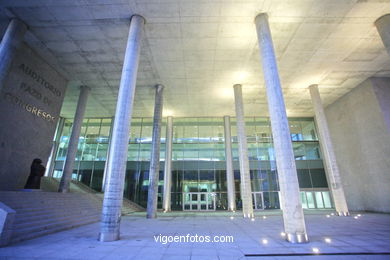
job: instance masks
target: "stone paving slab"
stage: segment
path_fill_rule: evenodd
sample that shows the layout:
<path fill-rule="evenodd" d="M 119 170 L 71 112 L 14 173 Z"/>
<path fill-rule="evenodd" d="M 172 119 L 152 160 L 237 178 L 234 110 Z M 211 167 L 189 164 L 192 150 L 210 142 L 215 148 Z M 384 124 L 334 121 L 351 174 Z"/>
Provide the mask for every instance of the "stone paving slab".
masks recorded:
<path fill-rule="evenodd" d="M 95 259 L 207 259 L 306 259 L 310 258 L 319 259 L 390 259 L 390 214 L 361 213 L 359 217 L 355 218 L 356 214 L 350 217 L 325 216 L 328 214 L 305 215 L 310 243 L 304 244 L 292 244 L 285 241 L 282 236 L 282 217 L 278 215 L 270 215 L 265 218 L 259 214 L 254 220 L 245 219 L 238 215 L 231 216 L 225 215 L 195 215 L 161 216 L 156 219 L 150 219 L 137 215 L 123 217 L 121 227 L 121 240 L 113 242 L 102 243 L 97 241 L 99 229 L 99 223 L 92 224 L 0 248 L 0 259 Z M 192 236 L 233 236 L 234 241 L 230 243 L 204 243 L 196 242 L 174 243 L 165 243 L 156 242 L 153 236 L 184 236 L 188 234 Z M 319 255 L 304 255 L 313 253 L 317 248 Z M 328 237 L 330 241 L 324 241 Z"/>

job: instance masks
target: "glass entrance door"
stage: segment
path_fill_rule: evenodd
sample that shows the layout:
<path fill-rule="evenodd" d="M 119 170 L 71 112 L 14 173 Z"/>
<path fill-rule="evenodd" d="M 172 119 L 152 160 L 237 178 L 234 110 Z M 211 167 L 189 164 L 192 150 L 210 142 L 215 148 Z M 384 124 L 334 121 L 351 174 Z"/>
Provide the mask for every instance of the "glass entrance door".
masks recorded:
<path fill-rule="evenodd" d="M 215 211 L 216 206 L 215 195 L 214 193 L 206 192 L 187 192 L 183 193 L 183 211 Z"/>
<path fill-rule="evenodd" d="M 263 192 L 252 192 L 253 205 L 253 209 L 256 210 L 263 210 L 264 208 Z"/>

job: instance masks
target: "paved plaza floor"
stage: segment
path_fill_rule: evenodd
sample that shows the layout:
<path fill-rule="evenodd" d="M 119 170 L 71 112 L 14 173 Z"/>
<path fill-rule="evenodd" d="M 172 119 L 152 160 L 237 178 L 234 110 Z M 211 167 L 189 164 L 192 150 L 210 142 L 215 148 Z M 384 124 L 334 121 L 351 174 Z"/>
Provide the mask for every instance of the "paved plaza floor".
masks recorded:
<path fill-rule="evenodd" d="M 286 242 L 283 238 L 282 215 L 274 213 L 257 213 L 255 220 L 242 218 L 240 212 L 217 214 L 192 214 L 174 213 L 166 214 L 160 213 L 158 219 L 145 219 L 145 213 L 122 217 L 120 241 L 102 243 L 97 241 L 99 229 L 99 223 L 92 224 L 0 248 L 0 259 L 134 259 L 285 259 L 390 259 L 390 214 L 356 213 L 349 217 L 338 217 L 324 211 L 313 214 L 305 214 L 306 223 L 310 242 L 306 244 L 293 244 Z M 208 235 L 212 241 L 215 236 L 233 236 L 233 242 L 200 242 L 201 236 L 205 239 Z M 163 243 L 169 236 L 177 236 L 182 242 Z M 197 234 L 198 242 L 185 242 L 185 238 L 194 240 Z"/>

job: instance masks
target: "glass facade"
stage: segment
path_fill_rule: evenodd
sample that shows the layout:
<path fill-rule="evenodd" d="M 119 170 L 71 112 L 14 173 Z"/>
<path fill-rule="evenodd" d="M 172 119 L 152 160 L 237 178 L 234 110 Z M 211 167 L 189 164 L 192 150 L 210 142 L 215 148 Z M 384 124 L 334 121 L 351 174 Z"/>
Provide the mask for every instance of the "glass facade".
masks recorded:
<path fill-rule="evenodd" d="M 208 118 L 174 118 L 173 123 L 172 177 L 171 206 L 172 210 L 227 210 L 227 198 L 224 124 L 222 116 Z M 291 135 L 298 173 L 298 178 L 301 191 L 301 198 L 304 208 L 328 208 L 332 206 L 319 148 L 319 144 L 313 118 L 289 118 Z M 280 208 L 279 201 L 279 190 L 277 172 L 270 123 L 268 118 L 249 117 L 245 118 L 254 208 L 258 210 Z M 101 192 L 105 162 L 107 158 L 112 118 L 90 118 L 84 120 L 79 142 L 75 166 L 72 178 L 81 182 Z M 128 150 L 128 156 L 124 196 L 146 208 L 147 190 L 149 183 L 149 164 L 151 152 L 152 130 L 152 118 L 132 118 Z M 71 129 L 71 120 L 65 120 L 60 143 L 56 158 L 54 177 L 61 176 Z M 238 144 L 235 118 L 231 117 L 231 123 L 233 158 L 237 209 L 241 208 L 238 153 Z M 166 119 L 163 119 L 161 139 L 160 161 L 160 176 L 158 196 L 158 207 L 162 208 L 163 174 L 165 154 L 165 143 Z"/>

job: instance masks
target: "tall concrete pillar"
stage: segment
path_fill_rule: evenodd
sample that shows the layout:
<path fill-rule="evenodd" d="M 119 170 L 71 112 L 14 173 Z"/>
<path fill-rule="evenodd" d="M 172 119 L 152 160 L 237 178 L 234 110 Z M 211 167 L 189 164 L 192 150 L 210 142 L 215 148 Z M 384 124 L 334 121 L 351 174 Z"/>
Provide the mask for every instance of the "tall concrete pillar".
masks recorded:
<path fill-rule="evenodd" d="M 348 216 L 349 214 L 339 170 L 336 160 L 327 122 L 325 113 L 320 96 L 318 89 L 318 85 L 310 85 L 309 88 L 315 114 L 315 118 L 318 129 L 320 140 L 320 144 L 325 164 L 327 177 L 330 188 L 333 198 L 337 214 L 341 216 Z"/>
<path fill-rule="evenodd" d="M 4 81 L 7 75 L 13 59 L 17 50 L 21 44 L 26 31 L 27 31 L 27 26 L 21 21 L 17 19 L 12 19 L 8 26 L 0 44 L 0 92 L 3 87 Z"/>
<path fill-rule="evenodd" d="M 171 196 L 172 174 L 172 151 L 173 129 L 173 120 L 172 116 L 167 117 L 166 138 L 165 160 L 164 174 L 164 178 L 163 197 L 163 210 L 166 212 L 171 210 Z"/>
<path fill-rule="evenodd" d="M 272 130 L 274 147 L 281 195 L 282 199 L 282 203 L 284 226 L 287 240 L 293 243 L 300 243 L 308 241 L 305 224 L 302 206 L 300 201 L 300 197 L 297 173 L 289 128 L 283 96 L 279 78 L 277 64 L 271 34 L 269 27 L 267 14 L 263 13 L 256 17 L 255 22 L 257 31 L 260 54 L 265 82 L 268 104 Z"/>
<path fill-rule="evenodd" d="M 60 183 L 58 192 L 67 193 L 69 190 L 69 185 L 71 180 L 75 159 L 78 148 L 79 139 L 82 125 L 88 97 L 89 91 L 89 87 L 85 86 L 80 86 L 80 93 L 78 102 L 73 123 L 71 135 L 69 140 L 67 152 L 62 175 Z"/>
<path fill-rule="evenodd" d="M 386 14 L 375 21 L 375 25 L 377 29 L 379 34 L 381 37 L 387 51 L 390 56 L 390 14 Z"/>
<path fill-rule="evenodd" d="M 244 217 L 250 218 L 254 216 L 253 211 L 253 203 L 251 186 L 250 173 L 248 153 L 246 134 L 245 130 L 244 111 L 241 84 L 234 84 L 235 108 L 236 112 L 237 132 L 239 150 L 240 178 L 241 182 L 240 187 L 240 191 L 242 202 L 243 213 Z"/>
<path fill-rule="evenodd" d="M 147 218 L 157 218 L 157 203 L 159 175 L 160 153 L 161 126 L 162 113 L 163 107 L 163 86 L 159 84 L 156 86 L 155 103 L 153 124 L 152 143 L 151 157 L 149 173 L 148 199 L 147 202 Z"/>
<path fill-rule="evenodd" d="M 120 236 L 120 227 L 121 211 L 123 199 L 124 184 L 128 147 L 130 127 L 136 84 L 136 80 L 139 62 L 141 39 L 145 21 L 143 17 L 138 15 L 132 15 L 128 37 L 127 44 L 119 90 L 112 135 L 109 154 L 106 178 L 106 183 L 103 204 L 99 237 L 99 241 L 105 242 L 118 240 Z"/>
<path fill-rule="evenodd" d="M 232 152 L 231 131 L 230 116 L 224 116 L 224 128 L 225 146 L 225 150 L 226 172 L 227 187 L 228 205 L 228 210 L 231 211 L 235 211 L 236 209 L 235 185 L 234 178 L 233 159 Z"/>

